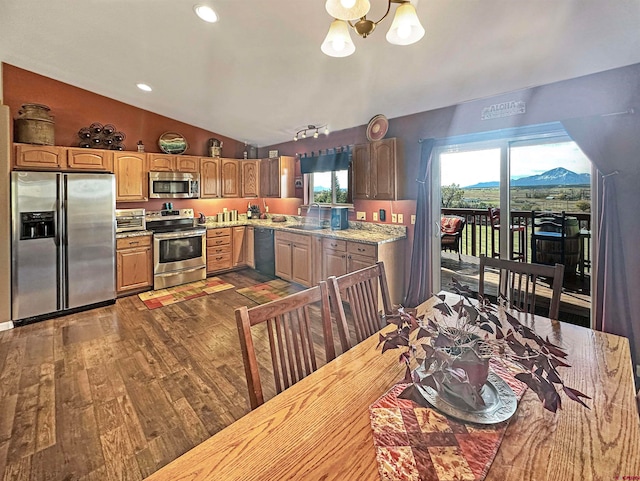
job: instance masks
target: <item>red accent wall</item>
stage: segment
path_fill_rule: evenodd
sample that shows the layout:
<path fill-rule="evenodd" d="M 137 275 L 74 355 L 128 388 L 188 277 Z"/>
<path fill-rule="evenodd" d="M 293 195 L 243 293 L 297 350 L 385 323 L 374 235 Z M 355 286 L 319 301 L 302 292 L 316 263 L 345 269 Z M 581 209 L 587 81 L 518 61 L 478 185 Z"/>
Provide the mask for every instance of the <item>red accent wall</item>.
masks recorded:
<path fill-rule="evenodd" d="M 135 151 L 138 140 L 142 140 L 146 152 L 161 152 L 157 143 L 160 136 L 165 132 L 174 131 L 183 135 L 190 146 L 185 154 L 207 156 L 208 139 L 213 137 L 223 141 L 222 156 L 232 158 L 241 158 L 245 143 L 130 105 L 11 65 L 4 63 L 3 70 L 4 103 L 9 106 L 13 119 L 17 116 L 22 104 L 29 103 L 37 103 L 47 105 L 55 119 L 55 145 L 70 147 L 78 145 L 78 130 L 93 123 L 112 124 L 127 136 L 124 142 L 127 151 Z"/>

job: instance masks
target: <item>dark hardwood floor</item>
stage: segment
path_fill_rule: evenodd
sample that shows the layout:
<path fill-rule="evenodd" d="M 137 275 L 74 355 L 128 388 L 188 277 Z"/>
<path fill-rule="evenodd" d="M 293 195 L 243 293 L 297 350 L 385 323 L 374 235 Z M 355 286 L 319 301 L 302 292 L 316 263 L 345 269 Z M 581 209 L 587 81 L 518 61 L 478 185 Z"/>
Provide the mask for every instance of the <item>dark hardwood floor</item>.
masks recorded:
<path fill-rule="evenodd" d="M 136 295 L 119 299 L 114 305 L 0 332 L 0 473 L 4 480 L 135 480 L 142 479 L 249 412 L 248 395 L 234 315 L 235 307 L 257 305 L 235 291 L 269 279 L 249 269 L 219 276 L 237 288 L 149 311 Z M 314 330 L 317 346 L 322 350 L 320 328 Z M 266 393 L 270 397 L 274 391 L 266 384 Z"/>

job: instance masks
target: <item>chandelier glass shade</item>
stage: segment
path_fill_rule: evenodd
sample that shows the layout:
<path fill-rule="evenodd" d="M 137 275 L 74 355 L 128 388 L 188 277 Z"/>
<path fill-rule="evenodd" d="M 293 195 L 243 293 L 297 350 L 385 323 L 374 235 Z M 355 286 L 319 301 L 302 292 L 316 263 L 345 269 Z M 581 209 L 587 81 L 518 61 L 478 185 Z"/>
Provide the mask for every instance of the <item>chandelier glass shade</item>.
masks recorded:
<path fill-rule="evenodd" d="M 325 6 L 328 13 L 334 18 L 344 20 L 355 20 L 365 16 L 369 12 L 370 6 L 369 0 L 327 0 Z"/>
<path fill-rule="evenodd" d="M 370 8 L 370 0 L 327 0 L 325 6 L 326 10 L 334 19 L 331 24 L 329 31 L 320 48 L 326 55 L 334 57 L 345 57 L 355 52 L 355 46 L 351 40 L 348 27 L 353 28 L 359 36 L 365 38 L 371 34 L 379 23 L 385 19 L 390 11 L 392 2 L 398 4 L 392 24 L 386 36 L 388 42 L 397 45 L 409 45 L 417 42 L 424 36 L 425 31 L 419 21 L 415 7 L 407 0 L 388 0 L 387 11 L 377 22 L 365 18 Z"/>
<path fill-rule="evenodd" d="M 325 129 L 323 130 L 324 135 L 329 135 L 329 131 L 326 124 L 322 125 L 316 125 L 310 124 L 305 127 L 299 130 L 294 136 L 293 140 L 297 142 L 300 138 L 304 139 L 307 138 L 307 134 L 311 131 L 313 138 L 317 139 L 319 137 L 321 129 Z"/>

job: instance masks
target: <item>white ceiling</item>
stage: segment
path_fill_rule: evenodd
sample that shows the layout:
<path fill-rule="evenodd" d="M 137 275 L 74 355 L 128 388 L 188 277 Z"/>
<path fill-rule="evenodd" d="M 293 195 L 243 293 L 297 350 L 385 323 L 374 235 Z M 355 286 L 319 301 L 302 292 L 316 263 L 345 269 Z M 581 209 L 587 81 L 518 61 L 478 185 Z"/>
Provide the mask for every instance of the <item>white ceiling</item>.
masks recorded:
<path fill-rule="evenodd" d="M 329 58 L 319 50 L 331 20 L 321 0 L 0 0 L 0 60 L 5 62 L 260 147 L 288 141 L 298 129 L 308 124 L 328 124 L 333 131 L 365 124 L 379 112 L 392 118 L 492 95 L 640 62 L 640 0 L 430 0 L 414 1 L 426 33 L 420 43 L 404 47 L 387 44 L 385 36 L 392 18 L 385 19 L 367 40 L 351 34 L 357 50 L 350 58 Z M 206 25 L 194 15 L 192 8 L 195 3 L 208 4 L 219 13 L 220 22 Z M 372 0 L 371 19 L 376 20 L 384 13 L 387 0 Z M 155 89 L 149 94 L 136 89 L 135 83 L 146 82 Z"/>

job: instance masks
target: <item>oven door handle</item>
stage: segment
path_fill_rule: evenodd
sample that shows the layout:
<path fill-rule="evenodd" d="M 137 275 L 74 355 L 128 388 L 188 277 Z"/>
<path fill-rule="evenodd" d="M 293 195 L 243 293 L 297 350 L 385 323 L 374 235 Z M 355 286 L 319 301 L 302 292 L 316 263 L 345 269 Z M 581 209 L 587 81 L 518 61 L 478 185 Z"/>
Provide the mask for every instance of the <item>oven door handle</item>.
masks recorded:
<path fill-rule="evenodd" d="M 170 271 L 170 272 L 154 274 L 155 277 L 169 277 L 174 276 L 177 274 L 182 274 L 194 272 L 202 270 L 206 268 L 206 266 L 201 266 L 193 268 L 176 271 Z"/>
<path fill-rule="evenodd" d="M 198 236 L 205 235 L 206 233 L 206 229 L 194 229 L 196 230 L 181 231 L 175 232 L 159 233 L 155 233 L 154 237 L 160 240 L 170 239 L 183 238 Z"/>

